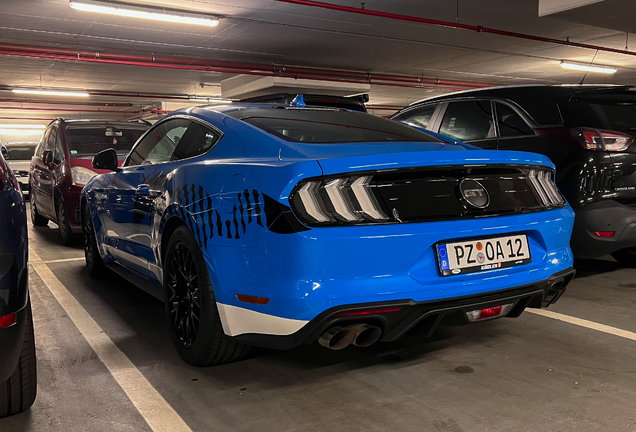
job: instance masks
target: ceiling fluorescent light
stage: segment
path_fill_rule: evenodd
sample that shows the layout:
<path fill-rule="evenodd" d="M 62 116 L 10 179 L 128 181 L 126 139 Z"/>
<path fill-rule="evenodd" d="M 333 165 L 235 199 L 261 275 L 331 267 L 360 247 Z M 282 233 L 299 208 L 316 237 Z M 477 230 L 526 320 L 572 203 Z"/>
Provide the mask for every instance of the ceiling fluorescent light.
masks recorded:
<path fill-rule="evenodd" d="M 19 89 L 12 89 L 13 92 L 19 94 L 27 94 L 49 96 L 59 96 L 82 97 L 89 97 L 89 94 L 87 92 L 71 91 L 66 91 L 44 90 Z"/>
<path fill-rule="evenodd" d="M 0 129 L 24 130 L 43 130 L 47 127 L 45 125 L 31 124 L 0 124 Z"/>
<path fill-rule="evenodd" d="M 0 127 L 0 133 L 10 135 L 27 135 L 42 134 L 42 130 L 26 129 L 16 129 L 4 128 Z"/>
<path fill-rule="evenodd" d="M 232 100 L 222 99 L 213 98 L 195 97 L 189 97 L 190 102 L 191 101 L 203 102 L 212 103 L 222 103 L 220 104 L 228 103 L 232 103 Z"/>
<path fill-rule="evenodd" d="M 599 73 L 612 74 L 616 72 L 618 68 L 606 66 L 596 66 L 588 65 L 573 63 L 562 61 L 560 66 L 566 69 L 582 71 Z"/>
<path fill-rule="evenodd" d="M 207 16 L 188 16 L 179 11 L 167 9 L 160 9 L 145 7 L 141 8 L 123 3 L 111 2 L 106 3 L 79 1 L 70 1 L 69 4 L 75 10 L 127 17 L 153 20 L 166 22 L 186 24 L 208 26 L 213 27 L 219 25 L 219 18 Z"/>

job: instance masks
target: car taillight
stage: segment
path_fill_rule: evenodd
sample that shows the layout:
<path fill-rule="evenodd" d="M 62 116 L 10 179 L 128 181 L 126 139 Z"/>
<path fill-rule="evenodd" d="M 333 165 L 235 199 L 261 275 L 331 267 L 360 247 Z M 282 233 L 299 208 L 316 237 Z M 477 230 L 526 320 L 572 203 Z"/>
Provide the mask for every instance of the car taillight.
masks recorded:
<path fill-rule="evenodd" d="M 0 317 L 0 328 L 5 328 L 14 325 L 17 321 L 17 317 L 16 313 L 11 313 L 7 315 L 5 315 Z"/>
<path fill-rule="evenodd" d="M 468 320 L 472 322 L 494 318 L 507 315 L 510 311 L 514 305 L 514 304 L 507 304 L 493 307 L 489 308 L 481 309 L 466 312 L 466 316 Z"/>
<path fill-rule="evenodd" d="M 7 167 L 0 160 L 0 191 L 9 190 L 20 190 L 20 186 L 18 182 L 16 177 L 10 173 Z"/>
<path fill-rule="evenodd" d="M 316 224 L 362 223 L 387 221 L 389 219 L 383 211 L 369 186 L 372 176 L 355 176 L 306 181 L 299 184 L 292 195 L 291 201 L 293 209 L 302 222 Z"/>
<path fill-rule="evenodd" d="M 606 130 L 589 128 L 575 128 L 570 130 L 572 135 L 584 148 L 591 150 L 617 152 L 624 151 L 633 143 L 634 139 L 631 135 L 618 132 Z"/>
<path fill-rule="evenodd" d="M 564 205 L 565 201 L 555 184 L 553 180 L 551 171 L 540 169 L 531 169 L 528 173 L 528 179 L 539 198 L 543 207 L 547 207 Z"/>

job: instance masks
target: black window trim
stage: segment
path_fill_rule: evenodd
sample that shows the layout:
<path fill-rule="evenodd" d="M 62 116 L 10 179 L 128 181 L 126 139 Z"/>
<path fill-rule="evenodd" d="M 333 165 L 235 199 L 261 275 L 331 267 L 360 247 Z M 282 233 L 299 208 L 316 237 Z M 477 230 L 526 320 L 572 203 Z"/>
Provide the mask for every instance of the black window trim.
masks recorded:
<path fill-rule="evenodd" d="M 224 133 L 217 127 L 206 121 L 194 116 L 183 114 L 177 114 L 164 118 L 157 122 L 143 134 L 140 137 L 127 155 L 122 165 L 122 169 L 138 167 L 142 165 L 135 165 L 129 166 L 128 163 L 134 150 L 149 133 L 164 123 L 173 119 L 183 119 L 188 120 L 194 123 L 198 123 L 218 134 L 218 139 L 207 151 L 201 154 L 173 161 L 161 162 L 166 163 L 179 162 L 203 156 L 207 154 L 218 145 L 218 143 L 224 138 Z"/>
<path fill-rule="evenodd" d="M 539 126 L 530 121 L 530 117 L 523 111 L 521 107 L 517 107 L 516 104 L 506 100 L 492 99 L 493 107 L 493 112 L 496 125 L 496 135 L 498 140 L 502 140 L 515 139 L 527 137 L 534 137 L 538 135 L 536 130 Z M 532 134 L 527 134 L 512 136 L 503 137 L 500 133 L 498 117 L 497 112 L 497 103 L 504 105 L 511 109 L 516 113 L 533 132 Z"/>
<path fill-rule="evenodd" d="M 459 97 L 450 99 L 446 99 L 442 102 L 438 101 L 432 101 L 410 107 L 405 113 L 419 107 L 426 105 L 435 103 L 440 104 L 430 121 L 427 129 L 438 134 L 440 129 L 443 118 L 449 103 L 454 102 L 484 100 L 490 100 L 493 113 L 493 119 L 495 126 L 496 136 L 480 140 L 471 140 L 466 142 L 476 142 L 490 140 L 494 139 L 503 140 L 525 137 L 537 136 L 536 130 L 537 128 L 562 127 L 558 124 L 552 125 L 539 125 L 519 106 L 514 102 L 504 98 L 494 97 L 482 97 L 474 96 L 472 97 Z M 499 127 L 496 115 L 496 103 L 501 103 L 507 106 L 517 113 L 528 126 L 536 132 L 530 135 L 522 135 L 511 137 L 500 137 Z"/>
<path fill-rule="evenodd" d="M 445 101 L 437 102 L 425 103 L 419 104 L 416 106 L 408 107 L 399 115 L 402 116 L 414 110 L 418 110 L 425 107 L 429 105 L 437 105 L 430 119 L 427 128 L 421 128 L 429 131 L 436 132 L 430 126 L 435 125 L 440 115 L 440 111 L 445 111 L 441 109 L 445 107 Z M 408 125 L 404 119 L 400 119 L 395 116 L 393 116 L 389 119 L 395 121 Z"/>

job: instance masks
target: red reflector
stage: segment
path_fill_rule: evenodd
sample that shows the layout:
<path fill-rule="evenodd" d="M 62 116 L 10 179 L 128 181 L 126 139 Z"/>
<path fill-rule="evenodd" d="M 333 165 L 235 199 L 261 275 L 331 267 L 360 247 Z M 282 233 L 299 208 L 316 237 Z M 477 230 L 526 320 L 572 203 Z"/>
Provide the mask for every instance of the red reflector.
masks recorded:
<path fill-rule="evenodd" d="M 251 303 L 256 304 L 265 305 L 269 303 L 269 298 L 267 298 L 237 294 L 236 296 L 239 301 L 247 303 Z"/>
<path fill-rule="evenodd" d="M 0 317 L 0 328 L 2 328 L 10 326 L 16 323 L 16 313 L 12 313 L 7 315 Z"/>
<path fill-rule="evenodd" d="M 493 308 L 482 309 L 481 311 L 478 319 L 484 319 L 499 316 L 502 310 L 502 306 L 491 307 Z"/>
<path fill-rule="evenodd" d="M 602 231 L 600 232 L 594 232 L 594 235 L 601 237 L 613 237 L 615 233 L 614 231 Z"/>
<path fill-rule="evenodd" d="M 403 307 L 388 307 L 386 308 L 370 309 L 366 310 L 352 311 L 347 311 L 336 314 L 336 317 L 356 316 L 387 313 L 400 311 Z"/>

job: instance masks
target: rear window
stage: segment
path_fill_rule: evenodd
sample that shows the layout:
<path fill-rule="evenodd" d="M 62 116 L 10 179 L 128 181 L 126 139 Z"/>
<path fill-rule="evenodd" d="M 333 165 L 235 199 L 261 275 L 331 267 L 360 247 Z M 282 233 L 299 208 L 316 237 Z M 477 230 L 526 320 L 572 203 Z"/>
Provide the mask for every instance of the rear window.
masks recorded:
<path fill-rule="evenodd" d="M 567 126 L 574 126 L 591 127 L 612 130 L 635 135 L 636 133 L 636 92 L 625 91 L 620 93 L 610 92 L 597 92 L 589 94 L 576 95 L 570 100 L 564 113 L 564 118 Z"/>
<path fill-rule="evenodd" d="M 228 115 L 242 120 L 275 136 L 293 142 L 319 144 L 365 142 L 443 142 L 432 136 L 396 122 L 384 119 L 367 114 L 344 111 L 312 109 L 275 109 L 251 109 L 231 111 Z"/>
<path fill-rule="evenodd" d="M 30 161 L 34 153 L 37 144 L 30 144 L 28 145 L 16 145 L 6 146 L 8 153 L 4 158 L 9 161 L 26 160 Z"/>
<path fill-rule="evenodd" d="M 109 125 L 105 124 L 93 125 L 87 124 L 77 125 L 73 124 L 66 128 L 66 139 L 70 157 L 73 158 L 90 157 L 101 151 L 109 148 L 113 148 L 121 155 L 126 155 L 135 143 L 148 128 L 138 125 Z"/>

